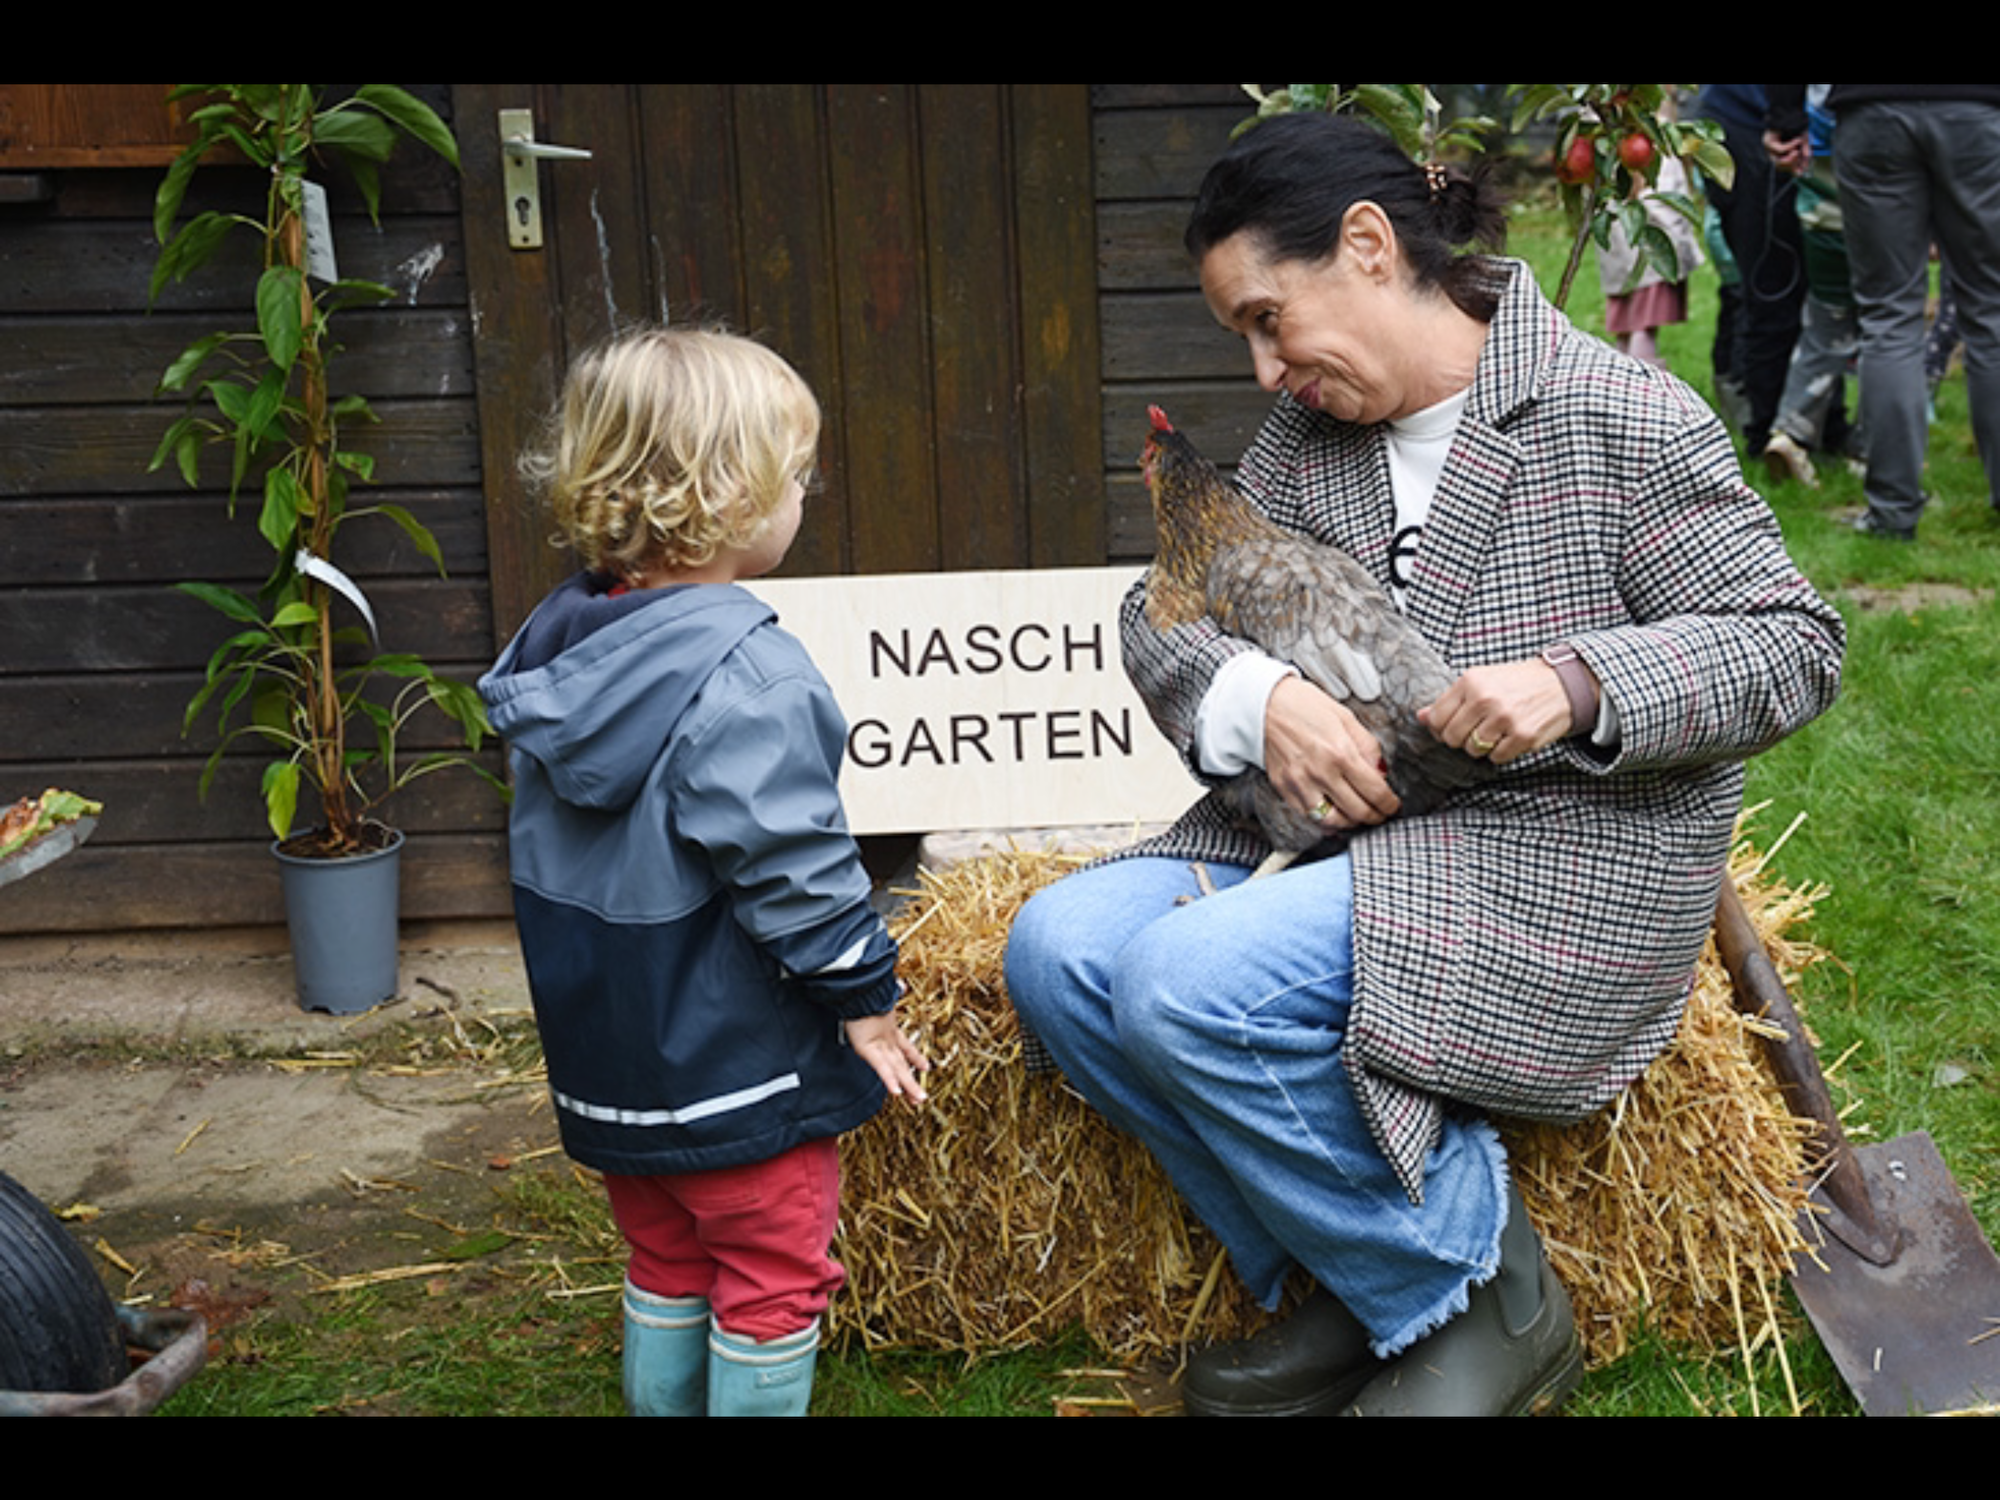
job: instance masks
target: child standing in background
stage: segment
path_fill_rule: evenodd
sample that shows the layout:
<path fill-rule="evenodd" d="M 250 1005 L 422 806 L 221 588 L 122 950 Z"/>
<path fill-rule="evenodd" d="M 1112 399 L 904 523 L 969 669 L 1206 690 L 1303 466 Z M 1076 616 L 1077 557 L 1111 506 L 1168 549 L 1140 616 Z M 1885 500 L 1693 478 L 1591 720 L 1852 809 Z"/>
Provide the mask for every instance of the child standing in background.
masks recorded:
<path fill-rule="evenodd" d="M 1688 172 L 1677 157 L 1660 160 L 1657 185 L 1642 196 L 1649 224 L 1666 235 L 1676 255 L 1677 274 L 1669 278 L 1642 256 L 1619 223 L 1613 226 L 1608 245 L 1598 248 L 1600 282 L 1606 298 L 1606 328 L 1617 348 L 1651 365 L 1666 367 L 1659 349 L 1659 329 L 1688 320 L 1688 278 L 1703 261 L 1699 226 L 1680 211 L 1657 200 L 1657 192 L 1689 194 Z"/>
<path fill-rule="evenodd" d="M 776 567 L 795 535 L 820 433 L 817 401 L 791 366 L 756 342 L 713 331 L 650 329 L 618 338 L 580 360 L 568 375 L 548 448 L 524 467 L 545 486 L 559 532 L 584 566 L 539 606 L 479 685 L 514 775 L 509 854 L 516 916 L 563 1145 L 573 1159 L 600 1172 L 630 1254 L 625 1280 L 623 1380 L 627 1409 L 639 1415 L 801 1415 L 806 1411 L 823 1311 L 845 1272 L 829 1255 L 838 1206 L 837 1136 L 875 1115 L 889 1093 L 920 1104 L 926 1060 L 894 1021 L 896 947 L 878 914 L 836 790 L 846 729 L 825 681 L 770 609 L 739 585 Z"/>

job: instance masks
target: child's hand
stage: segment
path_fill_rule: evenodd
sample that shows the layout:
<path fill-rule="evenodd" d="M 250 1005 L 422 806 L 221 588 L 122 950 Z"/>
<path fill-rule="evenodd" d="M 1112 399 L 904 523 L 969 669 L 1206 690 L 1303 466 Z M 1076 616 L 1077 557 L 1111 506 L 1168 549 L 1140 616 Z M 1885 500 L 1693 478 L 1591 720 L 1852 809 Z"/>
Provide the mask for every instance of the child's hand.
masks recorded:
<path fill-rule="evenodd" d="M 903 1098 L 913 1106 L 927 1102 L 927 1095 L 918 1082 L 916 1075 L 929 1070 L 930 1062 L 901 1032 L 892 1012 L 843 1022 L 848 1044 L 874 1070 L 891 1094 Z"/>

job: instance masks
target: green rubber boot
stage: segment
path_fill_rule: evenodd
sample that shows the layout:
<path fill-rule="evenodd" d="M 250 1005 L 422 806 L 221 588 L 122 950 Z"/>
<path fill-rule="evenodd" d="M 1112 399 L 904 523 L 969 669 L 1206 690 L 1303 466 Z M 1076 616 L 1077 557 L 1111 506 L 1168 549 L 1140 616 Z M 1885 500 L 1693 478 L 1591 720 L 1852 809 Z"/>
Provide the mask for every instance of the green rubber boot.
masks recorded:
<path fill-rule="evenodd" d="M 1471 1290 L 1466 1310 L 1388 1363 L 1346 1410 L 1349 1415 L 1424 1416 L 1497 1416 L 1549 1414 L 1560 1408 L 1581 1377 L 1584 1360 L 1569 1298 L 1548 1265 L 1517 1193 L 1510 1190 L 1509 1218 L 1502 1236 L 1500 1269 L 1491 1281 Z"/>
<path fill-rule="evenodd" d="M 1383 1367 L 1371 1351 L 1367 1332 L 1341 1302 L 1316 1287 L 1290 1316 L 1244 1339 L 1213 1346 L 1191 1356 L 1181 1382 L 1183 1409 L 1189 1417 L 1270 1417 L 1334 1415 Z"/>

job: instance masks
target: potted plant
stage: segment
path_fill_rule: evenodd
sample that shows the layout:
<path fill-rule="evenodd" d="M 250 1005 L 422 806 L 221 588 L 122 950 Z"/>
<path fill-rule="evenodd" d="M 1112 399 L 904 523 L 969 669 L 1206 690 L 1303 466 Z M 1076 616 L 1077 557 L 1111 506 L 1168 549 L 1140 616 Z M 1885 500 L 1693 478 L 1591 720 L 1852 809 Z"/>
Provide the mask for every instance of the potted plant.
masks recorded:
<path fill-rule="evenodd" d="M 167 428 L 151 463 L 155 471 L 171 461 L 196 486 L 202 450 L 218 445 L 229 454 L 228 514 L 255 507 L 255 527 L 276 556 L 257 597 L 208 582 L 176 586 L 217 609 L 234 628 L 212 655 L 183 727 L 214 705 L 221 737 L 200 778 L 204 798 L 224 753 L 247 734 L 274 751 L 261 781 L 264 810 L 281 864 L 302 1006 L 343 1012 L 367 1009 L 395 992 L 397 865 L 403 836 L 372 815 L 383 799 L 422 774 L 469 759 L 490 732 L 476 690 L 441 676 L 412 654 L 380 651 L 367 599 L 333 560 L 340 528 L 364 515 L 388 519 L 443 571 L 436 540 L 405 508 L 385 503 L 350 506 L 350 485 L 372 478 L 371 459 L 345 445 L 345 429 L 372 416 L 364 398 L 334 394 L 329 379 L 332 319 L 342 309 L 389 298 L 389 287 L 332 276 L 319 247 L 324 198 L 307 169 L 337 163 L 353 178 L 373 218 L 379 214 L 378 170 L 403 137 L 413 138 L 457 165 L 456 140 L 432 109 L 394 85 L 365 85 L 336 99 L 310 83 L 177 85 L 168 97 L 190 101 L 195 137 L 169 169 L 155 197 L 155 232 L 160 245 L 150 295 L 202 268 L 224 241 L 250 233 L 260 244 L 247 327 L 205 334 L 174 359 L 160 380 L 160 392 L 185 397 L 188 409 Z M 206 210 L 175 227 L 190 180 L 208 158 L 246 162 L 268 178 L 262 214 Z M 465 749 L 409 757 L 398 754 L 399 733 L 428 704 L 456 723 Z M 293 833 L 302 797 L 318 802 L 315 826 Z M 371 954 L 361 950 L 362 923 L 372 925 Z M 385 701 L 369 692 L 384 681 L 396 685 Z"/>

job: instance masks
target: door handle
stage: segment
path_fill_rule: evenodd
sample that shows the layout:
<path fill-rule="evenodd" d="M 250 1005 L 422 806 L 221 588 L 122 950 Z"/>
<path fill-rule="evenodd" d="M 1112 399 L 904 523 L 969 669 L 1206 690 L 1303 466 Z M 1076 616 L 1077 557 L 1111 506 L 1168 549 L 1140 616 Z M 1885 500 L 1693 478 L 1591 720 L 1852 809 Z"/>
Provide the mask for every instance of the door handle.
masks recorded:
<path fill-rule="evenodd" d="M 498 111 L 498 128 L 502 146 L 503 186 L 509 245 L 516 250 L 539 249 L 543 243 L 538 165 L 541 160 L 575 160 L 591 158 L 590 150 L 535 141 L 532 109 L 505 109 Z"/>

